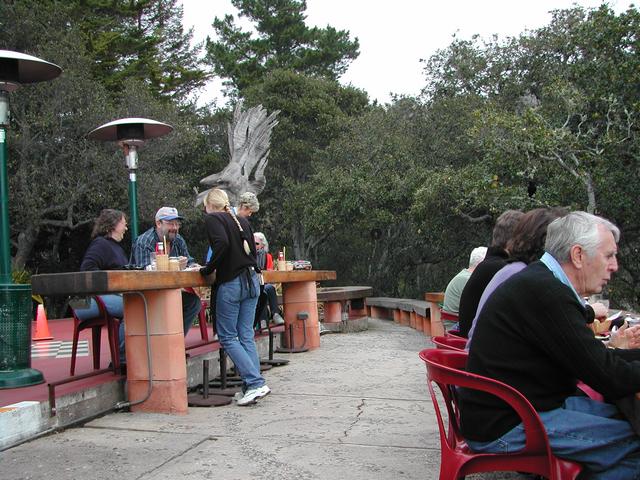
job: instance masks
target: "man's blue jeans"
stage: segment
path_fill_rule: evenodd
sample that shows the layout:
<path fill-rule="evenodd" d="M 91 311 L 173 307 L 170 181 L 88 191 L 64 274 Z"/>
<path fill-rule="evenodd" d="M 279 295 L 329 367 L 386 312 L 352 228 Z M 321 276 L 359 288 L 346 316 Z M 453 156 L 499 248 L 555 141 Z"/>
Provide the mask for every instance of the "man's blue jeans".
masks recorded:
<path fill-rule="evenodd" d="M 538 413 L 546 429 L 552 451 L 556 456 L 583 464 L 586 470 L 581 475 L 580 479 L 617 480 L 625 480 L 640 479 L 640 440 L 627 420 L 616 418 L 620 412 L 614 405 L 593 400 L 587 397 L 568 397 L 562 408 Z M 470 448 L 476 452 L 506 453 L 521 450 L 526 442 L 523 426 L 519 424 L 500 438 L 490 442 L 467 441 Z"/>
<path fill-rule="evenodd" d="M 270 284 L 264 284 L 264 291 L 267 296 L 269 309 L 264 308 L 262 312 L 260 312 L 261 316 L 260 320 L 269 320 L 276 313 L 280 314 L 280 309 L 278 304 L 277 293 L 274 285 Z"/>
<path fill-rule="evenodd" d="M 258 388 L 264 385 L 265 381 L 260 372 L 260 363 L 254 339 L 254 331 L 253 327 L 256 307 L 259 293 L 259 286 L 258 277 L 254 271 L 249 278 L 244 272 L 232 280 L 218 286 L 216 298 L 216 322 L 219 341 L 233 362 L 241 377 L 246 389 Z"/>
<path fill-rule="evenodd" d="M 192 325 L 195 318 L 199 313 L 201 309 L 201 302 L 200 297 L 196 294 L 184 291 L 181 292 L 182 300 L 183 322 L 183 330 L 185 337 Z"/>

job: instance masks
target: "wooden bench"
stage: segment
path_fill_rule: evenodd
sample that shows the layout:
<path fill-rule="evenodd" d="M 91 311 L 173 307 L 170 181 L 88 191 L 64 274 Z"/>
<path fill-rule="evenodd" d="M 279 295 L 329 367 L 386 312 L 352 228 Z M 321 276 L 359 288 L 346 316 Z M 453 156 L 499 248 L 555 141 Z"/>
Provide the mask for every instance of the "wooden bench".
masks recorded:
<path fill-rule="evenodd" d="M 431 303 L 424 300 L 386 297 L 368 297 L 366 301 L 368 316 L 372 318 L 391 319 L 395 322 L 400 324 L 409 326 L 423 332 L 429 336 L 436 336 L 444 334 L 444 328 L 438 315 L 434 318 L 431 314 Z"/>
<path fill-rule="evenodd" d="M 341 287 L 330 287 L 318 288 L 317 293 L 318 302 L 323 302 L 323 307 L 324 319 L 323 324 L 326 329 L 336 332 L 350 332 L 366 330 L 368 327 L 368 319 L 365 298 L 373 294 L 373 288 L 366 286 L 343 286 Z"/>

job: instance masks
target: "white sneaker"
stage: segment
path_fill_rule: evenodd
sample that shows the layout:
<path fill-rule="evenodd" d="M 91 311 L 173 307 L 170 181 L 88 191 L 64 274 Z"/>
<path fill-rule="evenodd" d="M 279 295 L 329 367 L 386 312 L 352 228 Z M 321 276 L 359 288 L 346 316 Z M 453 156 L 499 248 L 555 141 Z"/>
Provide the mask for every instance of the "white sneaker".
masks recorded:
<path fill-rule="evenodd" d="M 237 402 L 237 401 L 241 399 L 245 394 L 241 389 L 240 391 L 236 392 L 233 397 L 233 400 Z"/>
<path fill-rule="evenodd" d="M 273 314 L 272 320 L 272 324 L 278 326 L 276 325 L 281 325 L 285 323 L 285 321 L 282 316 L 278 313 L 277 312 Z"/>
<path fill-rule="evenodd" d="M 256 402 L 260 398 L 264 397 L 270 393 L 270 388 L 266 384 L 262 386 L 252 389 L 246 391 L 243 397 L 236 401 L 239 406 L 245 406 Z"/>

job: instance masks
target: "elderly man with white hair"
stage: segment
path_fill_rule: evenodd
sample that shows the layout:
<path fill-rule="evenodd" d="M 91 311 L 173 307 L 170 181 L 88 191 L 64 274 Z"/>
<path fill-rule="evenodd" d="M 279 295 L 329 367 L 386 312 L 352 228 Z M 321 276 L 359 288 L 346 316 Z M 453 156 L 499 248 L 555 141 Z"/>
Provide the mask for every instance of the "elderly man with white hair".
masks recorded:
<path fill-rule="evenodd" d="M 481 246 L 473 249 L 470 255 L 468 268 L 463 269 L 451 279 L 446 288 L 442 310 L 449 313 L 457 315 L 459 310 L 460 299 L 465 286 L 471 275 L 479 263 L 483 261 L 486 255 L 487 247 Z M 443 320 L 445 330 L 450 330 L 457 326 L 457 322 L 453 322 L 448 320 Z"/>
<path fill-rule="evenodd" d="M 523 394 L 537 411 L 545 427 L 551 449 L 556 456 L 581 463 L 585 468 L 580 478 L 599 479 L 623 479 L 640 478 L 640 438 L 614 405 L 578 395 L 576 388 L 579 379 L 611 401 L 640 392 L 640 349 L 609 348 L 595 337 L 587 325 L 589 315 L 583 299 L 588 295 L 600 293 L 618 267 L 616 256 L 620 230 L 608 220 L 585 212 L 572 212 L 548 225 L 544 255 L 501 284 L 488 299 L 479 315 L 466 367 L 469 372 L 496 379 L 513 387 Z M 462 430 L 469 447 L 476 452 L 512 452 L 524 447 L 525 435 L 520 417 L 509 407 L 494 396 L 476 390 L 462 389 L 460 393 Z M 626 343 L 620 347 L 637 347 L 636 327 L 627 328 Z"/>

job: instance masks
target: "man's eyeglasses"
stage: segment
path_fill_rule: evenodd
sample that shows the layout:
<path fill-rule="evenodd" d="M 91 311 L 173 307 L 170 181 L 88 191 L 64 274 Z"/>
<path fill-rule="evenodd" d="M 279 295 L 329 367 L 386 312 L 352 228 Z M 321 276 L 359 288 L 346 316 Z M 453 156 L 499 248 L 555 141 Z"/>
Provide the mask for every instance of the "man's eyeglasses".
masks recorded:
<path fill-rule="evenodd" d="M 181 226 L 181 222 L 177 220 L 162 220 L 162 222 L 170 226 L 179 227 Z"/>

